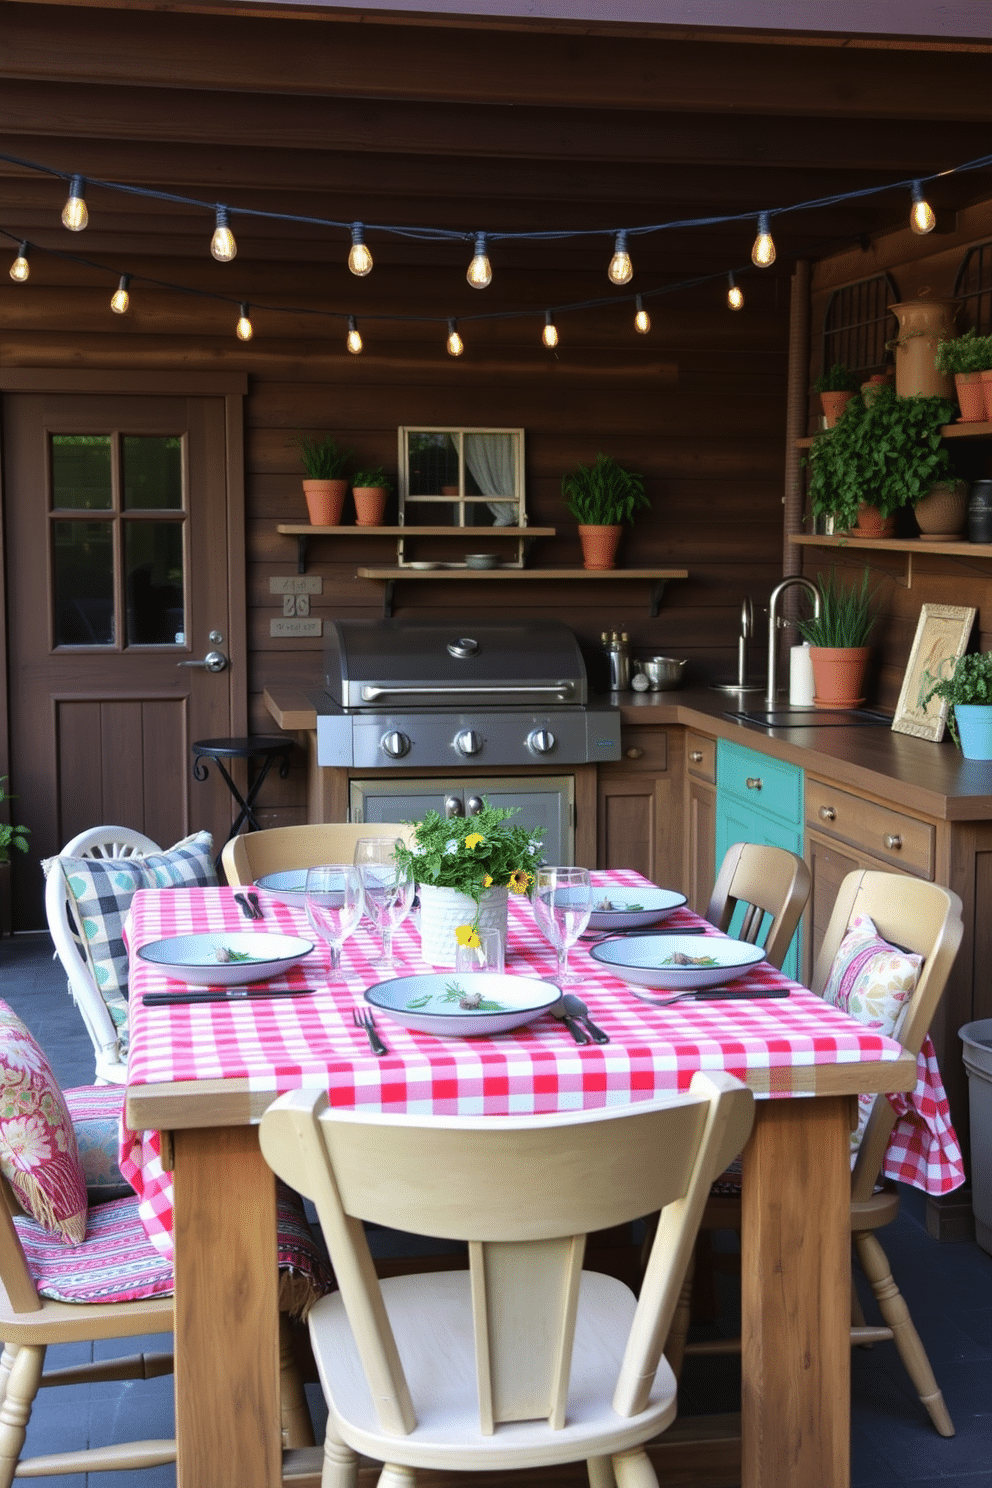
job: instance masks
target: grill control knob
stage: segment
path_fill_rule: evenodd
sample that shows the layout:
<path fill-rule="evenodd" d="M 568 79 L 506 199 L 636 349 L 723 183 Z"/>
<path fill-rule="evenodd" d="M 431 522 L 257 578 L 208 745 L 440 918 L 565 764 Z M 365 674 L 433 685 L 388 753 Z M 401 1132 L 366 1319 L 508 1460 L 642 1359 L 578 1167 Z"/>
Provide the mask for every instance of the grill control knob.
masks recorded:
<path fill-rule="evenodd" d="M 380 742 L 380 746 L 383 752 L 391 758 L 396 759 L 403 757 L 409 752 L 411 746 L 409 737 L 401 731 L 391 731 L 383 736 Z"/>
<path fill-rule="evenodd" d="M 547 754 L 553 751 L 556 744 L 556 737 L 549 729 L 536 729 L 530 733 L 527 739 L 527 745 L 534 752 L 540 754 Z"/>
<path fill-rule="evenodd" d="M 472 756 L 481 752 L 484 742 L 481 735 L 476 730 L 466 729 L 457 734 L 454 741 L 456 749 L 464 756 Z"/>

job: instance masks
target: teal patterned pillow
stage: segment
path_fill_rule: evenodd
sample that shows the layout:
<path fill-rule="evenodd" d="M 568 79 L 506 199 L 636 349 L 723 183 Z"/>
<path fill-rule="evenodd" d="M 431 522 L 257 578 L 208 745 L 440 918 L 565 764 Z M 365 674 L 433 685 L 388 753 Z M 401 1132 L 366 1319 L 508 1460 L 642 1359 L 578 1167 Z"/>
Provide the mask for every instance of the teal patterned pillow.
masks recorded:
<path fill-rule="evenodd" d="M 123 925 L 136 889 L 217 884 L 212 852 L 212 838 L 209 832 L 200 832 L 187 837 L 168 850 L 152 854 L 122 858 L 61 857 L 50 860 L 49 870 L 62 872 L 82 935 L 88 965 L 122 1040 L 122 1047 L 126 1047 L 128 958 L 123 936 Z"/>

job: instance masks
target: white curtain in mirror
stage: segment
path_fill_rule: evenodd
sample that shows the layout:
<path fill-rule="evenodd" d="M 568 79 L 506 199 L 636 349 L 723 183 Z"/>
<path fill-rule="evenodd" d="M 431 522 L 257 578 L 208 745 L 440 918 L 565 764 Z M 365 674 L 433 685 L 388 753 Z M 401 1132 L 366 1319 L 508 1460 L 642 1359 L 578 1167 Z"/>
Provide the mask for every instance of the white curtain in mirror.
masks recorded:
<path fill-rule="evenodd" d="M 495 526 L 516 526 L 518 515 L 517 493 L 515 489 L 515 441 L 512 435 L 501 433 L 474 433 L 464 435 L 464 460 L 482 494 L 504 495 L 512 500 L 486 502 L 493 516 Z"/>

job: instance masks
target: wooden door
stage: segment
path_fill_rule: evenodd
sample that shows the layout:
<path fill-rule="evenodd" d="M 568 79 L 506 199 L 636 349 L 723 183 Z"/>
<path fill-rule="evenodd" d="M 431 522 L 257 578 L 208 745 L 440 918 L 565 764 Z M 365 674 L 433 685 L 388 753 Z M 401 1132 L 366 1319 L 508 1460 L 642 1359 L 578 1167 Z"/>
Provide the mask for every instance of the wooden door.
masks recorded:
<path fill-rule="evenodd" d="M 56 852 L 78 831 L 103 823 L 127 824 L 167 846 L 190 831 L 207 827 L 222 842 L 231 822 L 228 791 L 192 781 L 192 741 L 245 732 L 244 588 L 240 449 L 232 463 L 231 398 L 203 396 L 90 395 L 53 391 L 9 394 L 3 403 L 9 635 L 10 773 L 20 819 L 31 828 L 31 865 L 14 878 L 14 927 L 27 929 L 44 923 L 39 858 Z M 212 651 L 232 663 L 217 673 L 196 664 Z"/>

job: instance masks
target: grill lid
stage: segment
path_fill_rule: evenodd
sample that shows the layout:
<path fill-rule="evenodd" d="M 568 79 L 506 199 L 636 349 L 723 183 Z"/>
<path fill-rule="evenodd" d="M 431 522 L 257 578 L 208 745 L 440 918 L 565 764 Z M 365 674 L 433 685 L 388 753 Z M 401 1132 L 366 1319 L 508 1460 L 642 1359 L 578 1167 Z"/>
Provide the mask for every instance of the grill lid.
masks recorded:
<path fill-rule="evenodd" d="M 327 690 L 342 708 L 377 710 L 404 705 L 412 708 L 480 706 L 577 706 L 587 703 L 586 671 L 578 643 L 571 631 L 560 622 L 542 622 L 540 626 L 499 624 L 469 620 L 411 622 L 393 620 L 330 621 L 325 654 Z"/>

